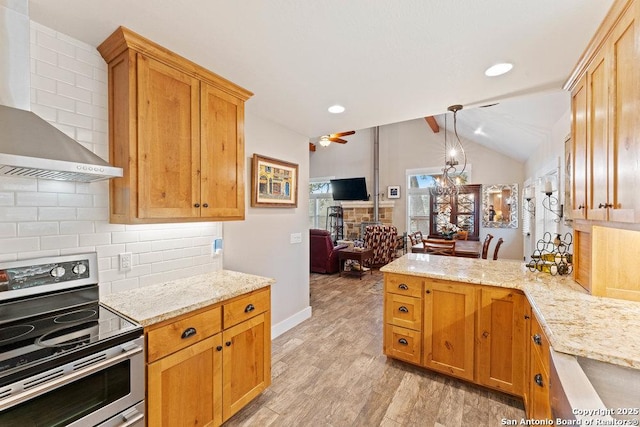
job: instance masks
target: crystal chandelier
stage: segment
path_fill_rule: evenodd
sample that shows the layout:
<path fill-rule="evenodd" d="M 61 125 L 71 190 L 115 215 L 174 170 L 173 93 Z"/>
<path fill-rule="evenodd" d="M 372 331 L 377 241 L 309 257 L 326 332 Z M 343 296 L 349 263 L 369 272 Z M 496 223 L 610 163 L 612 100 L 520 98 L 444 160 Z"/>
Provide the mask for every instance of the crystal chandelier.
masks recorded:
<path fill-rule="evenodd" d="M 459 192 L 459 187 L 461 184 L 461 178 L 467 166 L 466 155 L 457 131 L 457 112 L 464 107 L 461 105 L 451 105 L 447 110 L 453 112 L 453 127 L 455 139 L 447 138 L 447 118 L 445 114 L 445 125 L 444 162 L 443 173 L 436 181 L 434 191 L 436 195 L 455 197 Z"/>

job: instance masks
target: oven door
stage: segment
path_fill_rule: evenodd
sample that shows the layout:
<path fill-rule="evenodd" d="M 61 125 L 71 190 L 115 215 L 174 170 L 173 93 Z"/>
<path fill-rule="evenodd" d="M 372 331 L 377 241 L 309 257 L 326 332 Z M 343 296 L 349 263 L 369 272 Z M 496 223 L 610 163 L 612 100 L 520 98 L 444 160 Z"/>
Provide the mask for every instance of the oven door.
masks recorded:
<path fill-rule="evenodd" d="M 91 425 L 120 426 L 144 425 L 144 337 L 134 340 L 91 355 L 20 381 L 0 390 L 0 425 L 84 426 Z"/>

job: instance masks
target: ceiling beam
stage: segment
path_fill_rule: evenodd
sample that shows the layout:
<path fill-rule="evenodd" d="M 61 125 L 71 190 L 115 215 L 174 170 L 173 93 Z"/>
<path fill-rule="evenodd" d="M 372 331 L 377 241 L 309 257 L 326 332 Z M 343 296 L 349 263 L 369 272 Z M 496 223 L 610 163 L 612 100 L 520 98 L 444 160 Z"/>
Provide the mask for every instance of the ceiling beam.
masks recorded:
<path fill-rule="evenodd" d="M 434 116 L 428 116 L 424 118 L 434 133 L 438 133 L 440 129 L 439 128 L 438 124 L 435 119 Z"/>
<path fill-rule="evenodd" d="M 309 143 L 309 151 L 314 152 L 316 151 L 316 147 L 315 144 L 311 143 Z"/>

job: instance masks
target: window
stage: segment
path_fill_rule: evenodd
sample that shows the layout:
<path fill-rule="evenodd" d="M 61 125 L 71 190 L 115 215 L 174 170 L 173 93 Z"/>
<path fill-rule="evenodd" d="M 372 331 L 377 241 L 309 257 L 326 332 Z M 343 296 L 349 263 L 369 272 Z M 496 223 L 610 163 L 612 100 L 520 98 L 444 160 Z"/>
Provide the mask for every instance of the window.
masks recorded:
<path fill-rule="evenodd" d="M 442 169 L 437 167 L 430 168 L 407 170 L 407 232 L 412 233 L 416 231 L 421 231 L 426 235 L 430 229 L 431 217 L 431 189 L 435 186 L 436 180 L 442 175 Z M 468 165 L 464 175 L 461 179 L 462 182 L 467 182 L 470 178 L 471 165 Z"/>
<path fill-rule="evenodd" d="M 327 207 L 334 205 L 333 196 L 331 191 L 330 180 L 332 178 L 316 178 L 310 180 L 309 189 L 309 224 L 310 228 L 321 229 L 326 229 L 327 219 Z"/>

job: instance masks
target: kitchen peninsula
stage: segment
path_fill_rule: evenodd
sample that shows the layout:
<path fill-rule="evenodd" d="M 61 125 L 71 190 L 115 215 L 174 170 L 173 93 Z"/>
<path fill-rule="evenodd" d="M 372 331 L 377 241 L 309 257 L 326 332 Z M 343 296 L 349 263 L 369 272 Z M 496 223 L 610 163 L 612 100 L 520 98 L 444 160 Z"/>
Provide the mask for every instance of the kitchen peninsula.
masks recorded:
<path fill-rule="evenodd" d="M 273 279 L 226 270 L 222 270 L 188 278 L 104 296 L 100 302 L 144 326 L 146 350 L 147 388 L 146 413 L 148 425 L 175 425 L 185 423 L 220 425 L 265 389 L 271 382 L 271 300 L 270 286 L 274 283 Z"/>
<path fill-rule="evenodd" d="M 501 391 L 523 397 L 529 414 L 533 419 L 550 417 L 549 400 L 549 345 L 554 351 L 633 368 L 640 369 L 640 335 L 629 332 L 640 330 L 640 303 L 592 296 L 568 276 L 552 276 L 547 273 L 529 271 L 523 262 L 508 260 L 487 260 L 415 254 L 407 254 L 380 269 L 384 274 L 384 351 L 386 355 Z"/>

